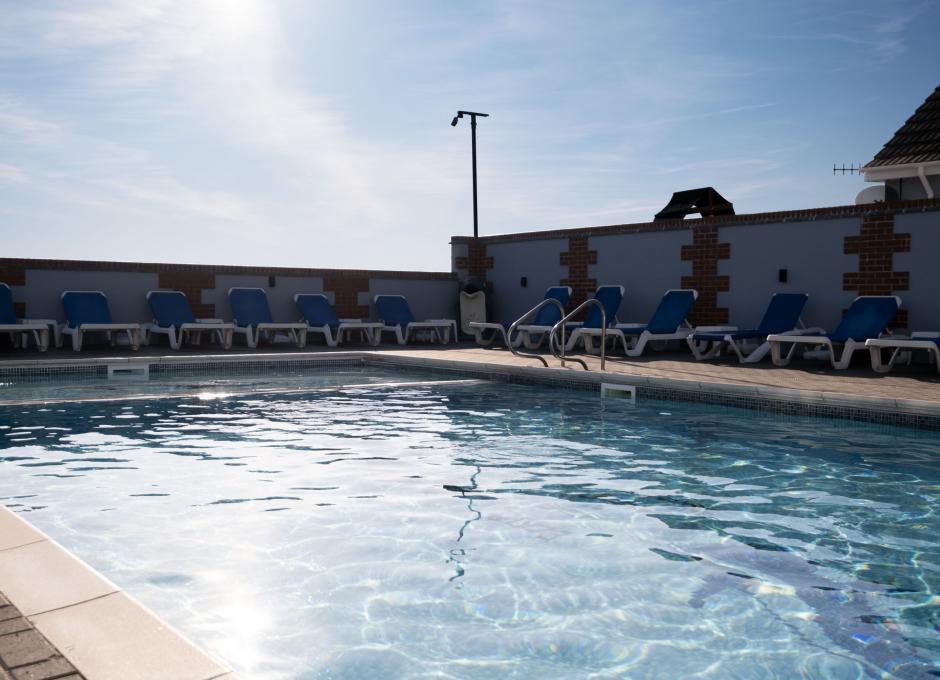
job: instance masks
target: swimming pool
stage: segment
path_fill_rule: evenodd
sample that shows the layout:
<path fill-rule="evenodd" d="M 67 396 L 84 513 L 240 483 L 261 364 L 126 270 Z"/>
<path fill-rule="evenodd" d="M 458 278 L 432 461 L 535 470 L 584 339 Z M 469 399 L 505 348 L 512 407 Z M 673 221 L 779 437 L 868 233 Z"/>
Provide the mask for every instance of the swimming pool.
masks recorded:
<path fill-rule="evenodd" d="M 635 408 L 599 399 L 595 393 L 473 381 L 435 383 L 422 376 L 367 369 L 338 378 L 290 376 L 261 395 L 231 387 L 156 392 L 173 398 L 120 400 L 136 391 L 131 384 L 108 400 L 0 406 L 0 498 L 247 678 L 308 678 L 701 677 L 934 677 L 940 668 L 940 457 L 937 433 L 665 402 L 646 402 Z"/>

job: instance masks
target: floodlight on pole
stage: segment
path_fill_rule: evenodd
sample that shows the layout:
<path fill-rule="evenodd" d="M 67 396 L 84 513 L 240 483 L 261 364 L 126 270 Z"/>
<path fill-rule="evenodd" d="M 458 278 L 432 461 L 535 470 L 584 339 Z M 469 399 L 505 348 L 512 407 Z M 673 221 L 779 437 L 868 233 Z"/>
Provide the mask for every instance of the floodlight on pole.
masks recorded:
<path fill-rule="evenodd" d="M 460 119 L 466 116 L 470 116 L 471 126 L 472 154 L 472 175 L 473 207 L 474 238 L 478 238 L 478 216 L 477 193 L 476 143 L 476 117 L 488 117 L 490 114 L 468 111 L 458 111 L 456 116 L 451 120 L 451 125 L 455 127 Z"/>

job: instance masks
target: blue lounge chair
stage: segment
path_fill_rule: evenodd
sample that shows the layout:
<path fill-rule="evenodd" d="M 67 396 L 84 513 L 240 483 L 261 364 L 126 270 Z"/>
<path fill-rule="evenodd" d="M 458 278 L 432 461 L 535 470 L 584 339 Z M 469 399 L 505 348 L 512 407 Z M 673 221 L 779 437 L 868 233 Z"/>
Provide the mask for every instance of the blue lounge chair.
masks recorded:
<path fill-rule="evenodd" d="M 541 328 L 549 329 L 563 317 L 557 305 L 546 305 L 537 312 L 531 324 L 519 325 L 516 337 L 512 339 L 512 347 L 517 347 L 527 340 L 527 349 L 536 349 L 546 335 L 546 331 L 537 330 Z M 477 344 L 483 346 L 490 345 L 497 337 L 502 337 L 507 347 L 511 345 L 507 334 L 510 324 L 475 322 L 470 322 L 470 326 L 474 333 Z M 543 300 L 555 299 L 564 307 L 570 300 L 571 288 L 567 286 L 554 286 L 546 290 Z"/>
<path fill-rule="evenodd" d="M 265 291 L 260 288 L 233 287 L 229 289 L 228 296 L 234 319 L 236 333 L 244 334 L 249 348 L 256 348 L 260 340 L 275 341 L 279 332 L 285 332 L 296 347 L 303 348 L 306 343 L 307 323 L 287 323 L 273 322 Z"/>
<path fill-rule="evenodd" d="M 740 363 L 755 363 L 761 361 L 770 351 L 770 344 L 766 342 L 767 336 L 776 334 L 787 335 L 800 335 L 810 333 L 821 333 L 822 329 L 809 329 L 801 328 L 800 316 L 809 296 L 802 293 L 776 293 L 772 297 L 763 317 L 756 328 L 743 330 L 733 326 L 697 327 L 686 339 L 694 357 L 698 360 L 710 359 L 718 355 L 726 347 L 731 349 L 737 356 Z"/>
<path fill-rule="evenodd" d="M 339 319 L 326 296 L 322 294 L 295 294 L 294 301 L 301 315 L 301 319 L 308 324 L 307 333 L 322 333 L 328 346 L 335 347 L 355 330 L 362 333 L 370 344 L 377 346 L 384 323 L 364 321 L 356 319 Z"/>
<path fill-rule="evenodd" d="M 693 331 L 686 318 L 698 297 L 697 291 L 692 289 L 672 289 L 665 293 L 647 324 L 629 323 L 619 323 L 613 328 L 608 330 L 608 337 L 613 337 L 615 344 L 618 339 L 622 342 L 626 356 L 631 357 L 641 356 L 649 342 L 658 341 L 683 340 Z"/>
<path fill-rule="evenodd" d="M 867 340 L 865 344 L 869 351 L 873 370 L 879 373 L 888 373 L 897 362 L 910 361 L 913 352 L 917 350 L 925 350 L 931 362 L 934 363 L 940 374 L 940 332 L 916 332 L 907 337 L 894 336 Z M 884 349 L 891 350 L 889 360 L 884 362 L 882 353 Z"/>
<path fill-rule="evenodd" d="M 852 354 L 859 349 L 864 349 L 867 340 L 879 338 L 891 322 L 901 305 L 901 298 L 894 296 L 863 296 L 855 298 L 837 328 L 830 334 L 823 333 L 800 336 L 780 335 L 769 335 L 766 341 L 770 343 L 773 363 L 778 366 L 785 366 L 789 364 L 798 347 L 802 348 L 804 358 L 828 358 L 835 369 L 845 369 L 850 365 Z M 836 355 L 836 346 L 841 347 L 838 359 Z M 784 346 L 789 346 L 789 350 L 784 356 L 783 351 Z M 805 351 L 806 346 L 810 348 L 809 352 Z"/>
<path fill-rule="evenodd" d="M 383 323 L 382 332 L 391 332 L 395 334 L 398 344 L 405 344 L 419 333 L 426 332 L 437 338 L 444 344 L 449 343 L 451 330 L 453 330 L 455 343 L 457 332 L 456 321 L 451 319 L 430 319 L 423 321 L 416 321 L 406 298 L 400 295 L 376 295 L 374 301 L 378 314 Z"/>
<path fill-rule="evenodd" d="M 593 337 L 601 337 L 602 316 L 599 308 L 595 305 L 591 305 L 587 309 L 583 323 L 566 324 L 566 331 L 572 331 L 565 345 L 565 351 L 571 351 L 577 346 L 578 342 L 583 342 L 586 351 L 593 352 Z M 624 293 L 624 287 L 620 285 L 604 285 L 598 287 L 592 297 L 600 302 L 605 312 L 604 316 L 608 330 L 616 323 L 616 318 Z"/>
<path fill-rule="evenodd" d="M 141 325 L 137 323 L 115 323 L 112 319 L 107 299 L 104 293 L 99 291 L 65 291 L 60 295 L 67 321 L 61 328 L 61 335 L 71 335 L 73 351 L 81 351 L 84 334 L 88 332 L 101 332 L 105 333 L 111 345 L 115 345 L 116 335 L 122 332 L 126 333 L 130 347 L 134 350 L 139 349 L 141 336 Z"/>
<path fill-rule="evenodd" d="M 12 298 L 12 291 L 6 283 L 0 283 L 0 332 L 9 334 L 14 346 L 26 348 L 29 335 L 32 334 L 38 349 L 42 353 L 48 349 L 50 337 L 50 328 L 56 331 L 56 324 L 55 320 L 33 319 L 17 319 Z"/>
<path fill-rule="evenodd" d="M 231 348 L 234 324 L 218 319 L 196 319 L 185 294 L 178 291 L 157 290 L 148 292 L 146 298 L 154 319 L 152 323 L 145 326 L 144 331 L 145 344 L 149 344 L 151 336 L 155 334 L 167 335 L 170 347 L 178 351 L 183 341 L 188 338 L 195 344 L 199 344 L 203 333 L 209 332 L 215 334 L 221 346 L 225 349 Z"/>

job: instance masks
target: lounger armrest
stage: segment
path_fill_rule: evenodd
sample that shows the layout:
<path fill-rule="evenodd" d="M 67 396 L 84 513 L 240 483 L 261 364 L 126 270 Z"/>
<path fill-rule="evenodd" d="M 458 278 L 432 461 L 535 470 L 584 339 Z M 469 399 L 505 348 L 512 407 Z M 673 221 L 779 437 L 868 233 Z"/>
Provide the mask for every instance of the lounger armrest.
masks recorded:
<path fill-rule="evenodd" d="M 933 339 L 940 338 L 940 332 L 935 332 L 932 331 L 928 332 L 915 332 L 911 333 L 911 339 Z M 896 338 L 900 336 L 898 336 L 892 336 Z"/>
<path fill-rule="evenodd" d="M 693 329 L 694 333 L 708 333 L 731 332 L 738 331 L 740 327 L 728 325 L 718 325 L 716 326 L 698 326 Z"/>
<path fill-rule="evenodd" d="M 643 328 L 645 328 L 647 324 L 641 323 L 619 323 L 614 326 L 615 329 L 620 330 L 633 330 Z"/>
<path fill-rule="evenodd" d="M 139 330 L 142 328 L 142 324 L 138 323 L 83 323 L 78 326 L 78 328 L 84 331 L 103 331 L 126 330 Z"/>
<path fill-rule="evenodd" d="M 216 324 L 220 324 L 225 323 L 224 319 L 216 318 L 197 318 L 195 323 Z"/>
<path fill-rule="evenodd" d="M 40 324 L 53 326 L 58 325 L 57 321 L 50 319 L 34 319 L 31 318 L 27 319 L 20 319 L 19 322 L 23 324 Z"/>
<path fill-rule="evenodd" d="M 827 336 L 821 335 L 812 336 L 796 334 L 790 335 L 784 333 L 770 335 L 765 339 L 769 342 L 785 342 L 797 344 L 832 344 L 832 342 Z"/>

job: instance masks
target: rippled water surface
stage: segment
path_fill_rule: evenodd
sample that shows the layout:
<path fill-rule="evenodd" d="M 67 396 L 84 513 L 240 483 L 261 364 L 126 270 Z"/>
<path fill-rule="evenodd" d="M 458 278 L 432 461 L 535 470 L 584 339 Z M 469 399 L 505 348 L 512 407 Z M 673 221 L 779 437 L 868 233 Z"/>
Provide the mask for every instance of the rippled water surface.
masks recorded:
<path fill-rule="evenodd" d="M 0 498 L 248 678 L 782 678 L 937 677 L 940 672 L 940 457 L 938 434 L 662 402 L 602 407 L 597 394 L 497 384 L 443 384 L 396 387 L 377 385 L 320 392 L 0 407 Z M 347 375 L 349 383 L 388 382 L 388 375 Z"/>

